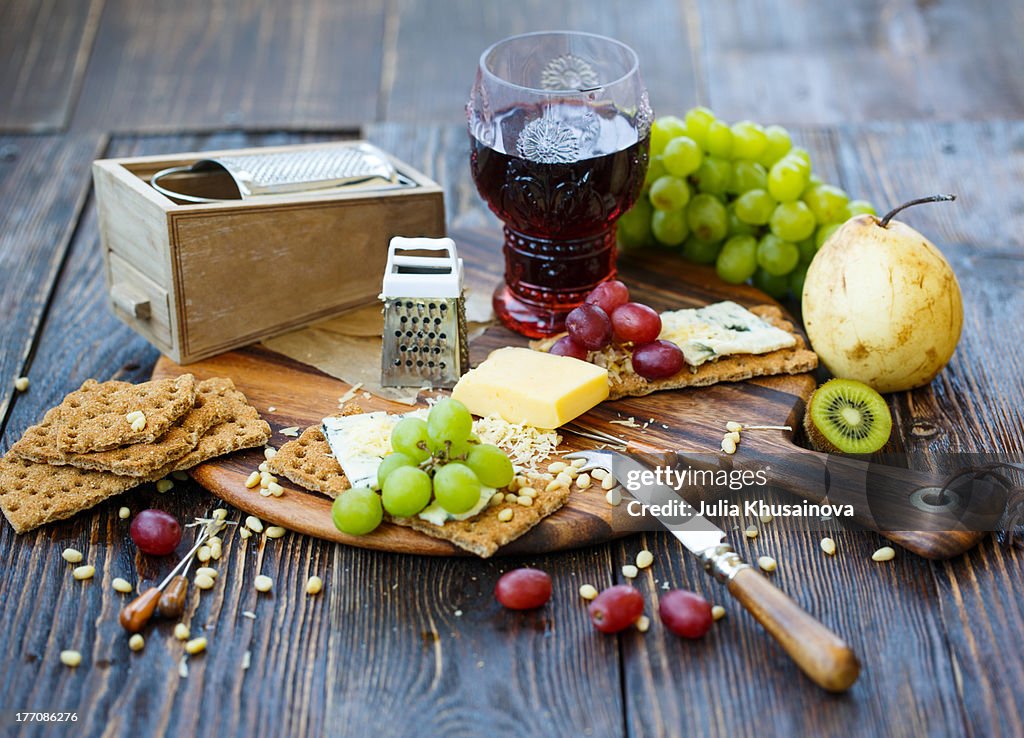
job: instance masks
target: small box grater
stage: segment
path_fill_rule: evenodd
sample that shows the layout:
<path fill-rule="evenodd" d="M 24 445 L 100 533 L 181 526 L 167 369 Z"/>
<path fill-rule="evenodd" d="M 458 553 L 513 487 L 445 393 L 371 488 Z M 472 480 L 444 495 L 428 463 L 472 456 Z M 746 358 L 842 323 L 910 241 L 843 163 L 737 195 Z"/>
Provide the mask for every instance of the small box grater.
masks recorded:
<path fill-rule="evenodd" d="M 384 319 L 382 357 L 382 385 L 396 387 L 429 385 L 435 388 L 451 388 L 468 368 L 468 349 L 463 292 L 463 265 L 452 238 L 412 238 L 394 237 L 390 242 L 381 298 L 384 302 Z"/>

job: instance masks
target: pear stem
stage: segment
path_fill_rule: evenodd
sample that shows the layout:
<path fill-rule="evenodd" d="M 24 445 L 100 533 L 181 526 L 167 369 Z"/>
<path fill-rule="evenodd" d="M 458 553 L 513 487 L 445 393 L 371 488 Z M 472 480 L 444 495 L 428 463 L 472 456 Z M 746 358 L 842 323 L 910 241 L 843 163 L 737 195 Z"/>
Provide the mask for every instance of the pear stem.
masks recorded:
<path fill-rule="evenodd" d="M 943 195 L 936 195 L 914 199 L 906 202 L 893 209 L 889 212 L 879 221 L 879 225 L 884 228 L 888 225 L 889 221 L 898 213 L 905 209 L 916 205 L 933 202 L 952 201 L 956 199 L 956 194 L 947 194 Z"/>

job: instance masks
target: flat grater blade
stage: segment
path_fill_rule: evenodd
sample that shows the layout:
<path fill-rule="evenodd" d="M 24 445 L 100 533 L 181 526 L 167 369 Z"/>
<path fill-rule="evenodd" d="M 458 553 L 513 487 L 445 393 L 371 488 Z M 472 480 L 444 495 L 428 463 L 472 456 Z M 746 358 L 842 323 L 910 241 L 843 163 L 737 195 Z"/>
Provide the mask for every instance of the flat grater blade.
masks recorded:
<path fill-rule="evenodd" d="M 463 291 L 463 264 L 451 239 L 412 238 L 394 237 L 390 243 L 381 297 L 384 302 L 384 321 L 382 355 L 382 386 L 415 387 L 451 388 L 468 368 L 468 349 Z"/>

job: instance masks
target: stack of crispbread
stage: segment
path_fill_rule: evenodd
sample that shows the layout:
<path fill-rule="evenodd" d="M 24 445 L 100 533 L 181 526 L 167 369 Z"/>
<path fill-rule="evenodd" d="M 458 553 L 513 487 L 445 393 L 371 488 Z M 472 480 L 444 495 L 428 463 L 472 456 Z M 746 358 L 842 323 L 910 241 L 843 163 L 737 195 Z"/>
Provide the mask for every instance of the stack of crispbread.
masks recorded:
<path fill-rule="evenodd" d="M 39 424 L 31 426 L 0 461 L 0 508 L 18 534 L 66 517 L 144 483 L 160 480 L 173 472 L 187 470 L 204 461 L 240 449 L 264 445 L 270 438 L 270 427 L 229 379 L 215 378 L 197 382 L 191 374 L 170 379 L 156 380 L 136 385 L 118 381 L 98 382 L 90 379 L 47 413 Z"/>

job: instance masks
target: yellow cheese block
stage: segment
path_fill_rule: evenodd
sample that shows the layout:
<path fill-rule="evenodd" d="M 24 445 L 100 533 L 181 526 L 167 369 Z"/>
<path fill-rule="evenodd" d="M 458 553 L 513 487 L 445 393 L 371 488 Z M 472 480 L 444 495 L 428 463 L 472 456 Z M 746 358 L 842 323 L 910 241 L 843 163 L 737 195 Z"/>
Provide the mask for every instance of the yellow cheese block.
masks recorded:
<path fill-rule="evenodd" d="M 453 390 L 452 397 L 460 401 L 474 414 L 480 416 L 497 415 L 508 422 L 525 424 L 544 429 L 558 428 L 606 399 L 609 395 L 608 374 L 604 368 L 573 358 L 554 355 L 525 348 L 508 347 L 494 351 L 485 361 L 462 377 Z"/>

